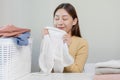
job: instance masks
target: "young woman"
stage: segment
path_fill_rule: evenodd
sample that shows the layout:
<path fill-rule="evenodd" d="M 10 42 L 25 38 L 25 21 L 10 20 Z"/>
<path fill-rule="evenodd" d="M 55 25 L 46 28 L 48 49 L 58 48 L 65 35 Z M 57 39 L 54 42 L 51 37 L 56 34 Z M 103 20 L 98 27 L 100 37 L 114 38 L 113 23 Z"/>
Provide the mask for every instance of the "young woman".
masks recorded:
<path fill-rule="evenodd" d="M 69 46 L 69 51 L 70 55 L 74 58 L 74 62 L 73 64 L 69 66 L 64 68 L 64 72 L 72 72 L 70 73 L 82 72 L 84 68 L 84 66 L 86 62 L 88 55 L 88 44 L 86 40 L 82 38 L 79 27 L 79 22 L 77 14 L 75 8 L 69 3 L 63 3 L 61 4 L 55 9 L 53 17 L 54 17 L 54 27 L 58 28 L 59 29 L 63 30 L 67 32 L 67 35 L 64 35 L 63 40 L 66 44 L 67 42 L 68 48 Z M 47 30 L 44 30 L 44 35 L 49 33 L 48 32 Z"/>

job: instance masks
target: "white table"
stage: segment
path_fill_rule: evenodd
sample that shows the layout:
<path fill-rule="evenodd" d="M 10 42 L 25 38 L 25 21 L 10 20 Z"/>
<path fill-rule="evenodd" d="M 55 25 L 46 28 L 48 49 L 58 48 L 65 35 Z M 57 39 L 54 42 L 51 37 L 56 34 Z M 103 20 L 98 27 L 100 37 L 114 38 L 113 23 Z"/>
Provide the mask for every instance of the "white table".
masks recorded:
<path fill-rule="evenodd" d="M 93 75 L 95 74 L 85 73 L 55 73 L 47 74 L 35 73 L 32 73 L 28 74 L 25 76 L 19 79 L 16 80 L 93 80 Z"/>

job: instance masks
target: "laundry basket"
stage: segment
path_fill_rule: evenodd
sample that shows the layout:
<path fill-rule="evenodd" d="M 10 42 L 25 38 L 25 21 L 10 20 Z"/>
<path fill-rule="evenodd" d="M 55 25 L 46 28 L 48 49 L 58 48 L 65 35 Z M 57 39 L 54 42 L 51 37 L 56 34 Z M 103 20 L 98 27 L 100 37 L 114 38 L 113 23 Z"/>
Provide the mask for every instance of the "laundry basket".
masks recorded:
<path fill-rule="evenodd" d="M 12 38 L 0 38 L 0 80 L 16 80 L 16 79 L 21 77 L 25 75 L 26 74 L 31 72 L 31 43 L 32 45 L 31 40 L 29 40 L 29 44 L 26 46 L 19 46 L 16 44 L 14 42 Z"/>

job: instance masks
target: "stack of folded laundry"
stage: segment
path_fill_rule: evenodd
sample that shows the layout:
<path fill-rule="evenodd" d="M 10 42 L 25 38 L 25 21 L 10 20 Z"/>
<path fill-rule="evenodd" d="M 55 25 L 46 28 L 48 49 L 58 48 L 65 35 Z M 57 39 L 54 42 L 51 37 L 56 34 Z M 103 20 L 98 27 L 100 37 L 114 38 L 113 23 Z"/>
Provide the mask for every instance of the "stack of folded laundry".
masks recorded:
<path fill-rule="evenodd" d="M 96 63 L 95 66 L 95 73 L 94 80 L 119 80 L 120 78 L 120 60 L 111 60 L 109 61 Z"/>
<path fill-rule="evenodd" d="M 28 44 L 28 40 L 30 36 L 30 29 L 25 28 L 21 28 L 14 26 L 16 25 L 8 24 L 10 25 L 1 26 L 0 29 L 0 38 L 12 38 L 16 44 L 21 45 L 19 46 L 27 45 Z"/>

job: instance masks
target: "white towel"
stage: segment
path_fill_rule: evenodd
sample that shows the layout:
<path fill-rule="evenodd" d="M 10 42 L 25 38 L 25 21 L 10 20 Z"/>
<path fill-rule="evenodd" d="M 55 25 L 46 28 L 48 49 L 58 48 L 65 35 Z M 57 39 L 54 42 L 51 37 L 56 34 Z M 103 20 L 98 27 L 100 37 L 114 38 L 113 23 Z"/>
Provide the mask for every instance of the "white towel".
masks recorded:
<path fill-rule="evenodd" d="M 109 68 L 120 68 L 120 60 L 111 60 L 109 61 L 96 63 L 95 66 L 97 68 L 101 68 L 103 67 L 106 68 L 104 67 Z"/>
<path fill-rule="evenodd" d="M 56 28 L 50 27 L 46 27 L 46 29 L 48 29 L 49 34 L 44 36 L 41 47 L 40 52 L 39 62 L 39 66 L 42 72 L 46 73 L 50 73 L 52 70 L 53 68 L 54 70 L 54 72 L 63 72 L 64 68 L 65 67 L 71 65 L 74 61 L 74 60 L 70 54 L 69 53 L 67 44 L 63 42 L 63 35 L 67 34 L 66 33 L 65 31 L 60 30 Z"/>
<path fill-rule="evenodd" d="M 120 74 L 120 69 L 116 68 L 96 68 L 95 70 L 95 74 L 99 75 L 102 74 Z"/>

